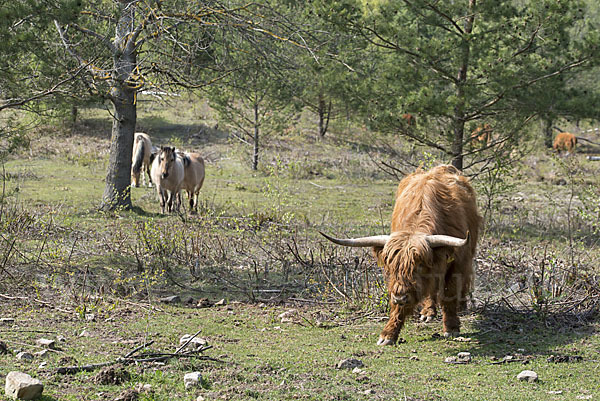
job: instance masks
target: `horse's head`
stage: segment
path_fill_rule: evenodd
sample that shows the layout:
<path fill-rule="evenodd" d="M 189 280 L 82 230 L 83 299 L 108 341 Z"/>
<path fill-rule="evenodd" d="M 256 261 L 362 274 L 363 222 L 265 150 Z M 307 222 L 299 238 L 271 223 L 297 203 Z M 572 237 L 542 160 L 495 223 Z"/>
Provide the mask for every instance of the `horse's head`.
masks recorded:
<path fill-rule="evenodd" d="M 166 179 L 169 175 L 171 169 L 175 162 L 176 156 L 175 147 L 162 146 L 159 153 L 159 160 L 161 179 Z"/>

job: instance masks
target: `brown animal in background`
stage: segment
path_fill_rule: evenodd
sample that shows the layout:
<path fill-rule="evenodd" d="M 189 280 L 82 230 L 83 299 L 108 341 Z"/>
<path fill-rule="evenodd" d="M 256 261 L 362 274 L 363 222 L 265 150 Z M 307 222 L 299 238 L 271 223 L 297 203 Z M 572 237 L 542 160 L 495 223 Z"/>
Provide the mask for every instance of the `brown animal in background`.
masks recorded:
<path fill-rule="evenodd" d="M 409 113 L 406 113 L 401 116 L 402 118 L 408 126 L 412 127 L 416 126 L 416 119 L 413 115 Z"/>
<path fill-rule="evenodd" d="M 197 153 L 184 153 L 181 154 L 184 165 L 184 178 L 182 186 L 182 189 L 186 191 L 189 199 L 190 213 L 192 214 L 196 213 L 197 209 L 199 192 L 203 184 L 205 177 L 205 166 L 203 158 Z"/>
<path fill-rule="evenodd" d="M 148 175 L 149 182 L 147 186 L 152 187 L 152 179 L 150 175 L 152 145 L 149 135 L 139 132 L 134 134 L 134 141 L 132 157 L 131 182 L 135 187 L 139 187 L 140 182 L 140 173 L 142 176 L 143 185 L 145 185 L 146 178 L 144 172 Z"/>
<path fill-rule="evenodd" d="M 436 167 L 428 171 L 418 170 L 403 179 L 398 187 L 391 225 L 391 234 L 351 239 L 336 239 L 323 234 L 329 240 L 340 245 L 358 247 L 372 247 L 379 264 L 383 267 L 390 299 L 390 317 L 379 338 L 378 345 L 391 345 L 396 342 L 406 318 L 419 303 L 423 303 L 422 319 L 435 315 L 435 306 L 440 303 L 442 309 L 444 336 L 456 335 L 460 329 L 460 322 L 457 313 L 460 307 L 464 305 L 472 287 L 474 275 L 473 262 L 481 219 L 477 209 L 475 193 L 468 180 L 453 166 L 445 165 Z"/>
<path fill-rule="evenodd" d="M 562 151 L 565 151 L 567 156 L 568 155 L 573 152 L 574 153 L 577 142 L 577 137 L 570 133 L 564 132 L 560 132 L 556 137 L 553 144 L 553 149 L 560 155 Z"/>
<path fill-rule="evenodd" d="M 471 145 L 475 147 L 486 147 L 491 138 L 492 133 L 493 131 L 491 127 L 488 123 L 479 126 L 474 130 L 472 132 L 470 136 Z"/>

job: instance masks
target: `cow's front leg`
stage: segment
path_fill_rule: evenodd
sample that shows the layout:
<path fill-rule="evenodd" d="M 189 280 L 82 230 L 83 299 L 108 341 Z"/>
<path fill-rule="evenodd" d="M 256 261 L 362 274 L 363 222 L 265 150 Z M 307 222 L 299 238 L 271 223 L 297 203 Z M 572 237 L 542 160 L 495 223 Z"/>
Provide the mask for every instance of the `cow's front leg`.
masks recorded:
<path fill-rule="evenodd" d="M 422 308 L 420 312 L 420 321 L 427 323 L 433 321 L 436 315 L 436 306 L 437 302 L 436 297 L 433 295 L 425 298 L 422 304 Z"/>
<path fill-rule="evenodd" d="M 388 321 L 380 335 L 377 345 L 391 345 L 395 344 L 398 338 L 400 331 L 404 324 L 406 316 L 410 315 L 414 309 L 414 305 L 405 305 L 401 306 L 392 300 L 390 310 L 390 316 Z"/>

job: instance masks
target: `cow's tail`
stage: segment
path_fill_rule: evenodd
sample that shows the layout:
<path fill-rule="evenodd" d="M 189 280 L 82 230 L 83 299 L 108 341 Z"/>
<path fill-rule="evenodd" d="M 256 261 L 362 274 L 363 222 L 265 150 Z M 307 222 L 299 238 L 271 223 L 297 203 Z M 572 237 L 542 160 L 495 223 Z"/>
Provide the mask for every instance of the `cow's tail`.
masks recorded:
<path fill-rule="evenodd" d="M 132 168 L 133 172 L 136 173 L 136 174 L 140 172 L 144 157 L 144 151 L 145 143 L 143 139 L 144 138 L 139 137 L 137 138 L 136 139 L 136 144 L 133 163 Z"/>

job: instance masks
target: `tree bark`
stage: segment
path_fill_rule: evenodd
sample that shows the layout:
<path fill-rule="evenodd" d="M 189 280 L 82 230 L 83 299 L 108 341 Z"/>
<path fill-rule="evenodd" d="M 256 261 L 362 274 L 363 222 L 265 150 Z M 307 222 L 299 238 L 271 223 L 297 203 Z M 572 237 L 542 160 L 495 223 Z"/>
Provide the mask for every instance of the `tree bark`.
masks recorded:
<path fill-rule="evenodd" d="M 320 137 L 324 137 L 327 131 L 331 109 L 331 99 L 327 107 L 323 94 L 319 94 L 318 103 L 318 112 L 319 122 L 318 127 Z"/>
<path fill-rule="evenodd" d="M 137 114 L 136 105 L 136 94 L 137 90 L 131 78 L 137 65 L 136 45 L 129 40 L 135 16 L 135 8 L 132 1 L 118 3 L 121 8 L 120 19 L 117 24 L 114 44 L 116 50 L 113 56 L 113 70 L 111 80 L 111 91 L 110 96 L 114 110 L 112 127 L 109 163 L 101 209 L 106 210 L 114 210 L 120 208 L 128 209 L 132 207 L 130 192 L 130 176 L 133 140 L 135 130 Z"/>
<path fill-rule="evenodd" d="M 258 166 L 259 152 L 259 116 L 258 101 L 255 101 L 254 106 L 254 130 L 253 147 L 253 151 L 252 168 L 255 172 Z"/>
<path fill-rule="evenodd" d="M 547 148 L 552 148 L 553 144 L 553 130 L 552 132 L 553 119 L 550 117 L 545 117 L 542 121 L 543 126 L 544 138 L 544 146 Z"/>
<path fill-rule="evenodd" d="M 468 16 L 465 20 L 463 38 L 461 46 L 461 63 L 456 81 L 457 103 L 454 110 L 453 127 L 453 141 L 451 149 L 452 155 L 452 165 L 461 171 L 463 168 L 463 155 L 464 137 L 465 115 L 466 96 L 464 86 L 467 80 L 467 75 L 470 58 L 470 36 L 472 32 L 474 19 L 474 11 L 476 0 L 469 0 Z"/>

